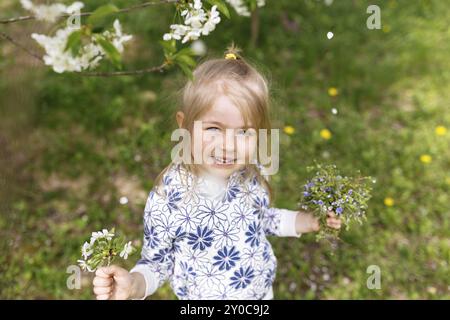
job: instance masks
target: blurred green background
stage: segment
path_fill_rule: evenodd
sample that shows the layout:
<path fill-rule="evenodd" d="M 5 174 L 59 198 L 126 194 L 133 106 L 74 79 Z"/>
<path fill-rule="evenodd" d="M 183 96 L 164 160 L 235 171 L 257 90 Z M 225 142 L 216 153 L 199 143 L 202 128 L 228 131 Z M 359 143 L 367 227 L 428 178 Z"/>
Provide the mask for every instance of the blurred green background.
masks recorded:
<path fill-rule="evenodd" d="M 233 39 L 243 50 L 244 56 L 259 65 L 271 80 L 273 99 L 273 127 L 285 130 L 281 137 L 279 173 L 271 179 L 276 207 L 295 209 L 303 184 L 309 178 L 305 168 L 315 160 L 335 164 L 345 173 L 351 174 L 355 169 L 376 178 L 367 223 L 342 234 L 342 240 L 335 249 L 314 241 L 314 235 L 305 235 L 298 240 L 271 238 L 279 267 L 274 290 L 276 299 L 450 299 L 450 204 L 450 32 L 449 25 L 450 7 L 445 0 L 334 1 L 329 7 L 319 0 L 269 1 L 260 11 L 260 28 L 257 46 L 250 46 L 250 18 L 238 17 L 233 11 L 231 20 L 224 19 L 212 34 L 202 38 L 212 56 L 220 56 Z M 0 297 L 8 299 L 93 299 L 90 275 L 84 275 L 81 290 L 68 290 L 66 268 L 80 258 L 80 247 L 93 231 L 114 226 L 137 245 L 141 243 L 143 228 L 141 221 L 146 198 L 156 176 L 170 160 L 171 132 L 175 127 L 176 93 L 186 80 L 180 69 L 137 77 L 91 78 L 70 74 L 59 75 L 38 63 L 8 42 L 1 40 L 0 48 Z M 162 50 L 158 42 L 168 30 L 175 9 L 172 5 L 162 5 L 119 16 L 125 31 L 134 35 L 134 40 L 126 46 L 125 70 L 157 65 L 162 62 Z M 0 26 L 0 30 L 8 33 L 38 52 L 42 52 L 30 37 L 31 32 L 50 30 L 40 22 L 28 21 Z M 380 5 L 382 30 L 368 30 L 366 8 L 371 4 Z M 5 0 L 0 3 L 1 19 L 25 14 L 17 1 Z M 366 285 L 369 265 L 378 265 L 381 270 L 381 290 L 369 290 Z M 151 299 L 176 299 L 167 283 Z M 85 0 L 87 11 L 109 1 Z M 131 268 L 139 257 L 136 253 L 122 266 Z M 140 1 L 113 1 L 121 8 Z M 119 203 L 120 197 L 128 197 L 126 206 Z M 331 41 L 325 36 L 330 30 L 335 34 Z M 323 129 L 328 129 L 331 137 L 325 137 Z"/>

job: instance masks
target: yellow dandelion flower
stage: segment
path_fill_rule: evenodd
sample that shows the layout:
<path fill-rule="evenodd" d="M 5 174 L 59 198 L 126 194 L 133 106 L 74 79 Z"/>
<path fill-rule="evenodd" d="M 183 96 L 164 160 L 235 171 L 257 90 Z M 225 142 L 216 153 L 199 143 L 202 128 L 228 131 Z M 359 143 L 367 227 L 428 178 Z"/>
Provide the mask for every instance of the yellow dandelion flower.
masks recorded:
<path fill-rule="evenodd" d="M 385 33 L 389 33 L 391 31 L 391 27 L 389 25 L 385 25 L 382 27 L 382 31 Z"/>
<path fill-rule="evenodd" d="M 435 129 L 435 134 L 439 136 L 442 136 L 446 134 L 447 132 L 447 128 L 443 126 L 437 126 Z"/>
<path fill-rule="evenodd" d="M 339 93 L 338 89 L 334 87 L 330 87 L 328 90 L 328 92 L 329 96 L 334 97 L 338 95 Z"/>
<path fill-rule="evenodd" d="M 291 126 L 285 126 L 283 130 L 286 134 L 291 135 L 295 132 L 295 128 Z"/>
<path fill-rule="evenodd" d="M 323 139 L 328 140 L 332 137 L 332 133 L 327 129 L 323 129 L 320 131 L 320 135 Z"/>
<path fill-rule="evenodd" d="M 427 164 L 431 162 L 432 161 L 432 157 L 431 156 L 427 154 L 424 154 L 420 156 L 420 161 L 425 164 Z"/>
<path fill-rule="evenodd" d="M 393 198 L 389 197 L 386 197 L 384 200 L 384 204 L 389 207 L 393 206 L 395 202 Z"/>

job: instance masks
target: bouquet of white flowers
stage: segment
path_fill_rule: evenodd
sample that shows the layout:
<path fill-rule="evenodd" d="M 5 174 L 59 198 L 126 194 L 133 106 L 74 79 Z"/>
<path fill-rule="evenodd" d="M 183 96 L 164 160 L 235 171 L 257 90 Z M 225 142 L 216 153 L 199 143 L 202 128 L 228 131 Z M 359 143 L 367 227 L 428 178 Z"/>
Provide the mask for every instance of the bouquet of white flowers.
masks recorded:
<path fill-rule="evenodd" d="M 82 269 L 91 272 L 95 272 L 97 268 L 104 266 L 109 266 L 117 256 L 125 259 L 136 250 L 131 246 L 131 241 L 126 242 L 124 238 L 115 235 L 115 229 L 113 228 L 109 231 L 106 229 L 97 232 L 93 232 L 89 242 L 85 242 L 82 246 L 81 251 L 83 260 L 78 260 L 78 263 Z"/>
<path fill-rule="evenodd" d="M 334 211 L 340 218 L 348 231 L 349 225 L 352 221 L 356 221 L 361 224 L 366 217 L 366 213 L 368 202 L 371 197 L 371 184 L 376 182 L 370 177 L 361 177 L 358 170 L 358 177 L 353 177 L 341 176 L 337 170 L 335 165 L 322 165 L 315 163 L 315 166 L 307 167 L 307 171 L 316 171 L 315 176 L 305 184 L 301 199 L 298 204 L 301 209 L 311 211 L 318 218 L 321 227 L 316 237 L 316 240 L 337 238 L 339 231 L 327 226 L 326 221 L 328 211 Z"/>

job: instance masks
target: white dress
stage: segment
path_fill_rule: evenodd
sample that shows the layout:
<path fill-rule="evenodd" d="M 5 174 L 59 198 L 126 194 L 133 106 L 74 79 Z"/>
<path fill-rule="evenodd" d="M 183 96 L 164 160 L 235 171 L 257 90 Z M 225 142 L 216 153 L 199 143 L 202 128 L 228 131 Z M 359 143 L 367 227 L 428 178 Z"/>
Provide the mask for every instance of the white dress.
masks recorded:
<path fill-rule="evenodd" d="M 224 184 L 200 177 L 194 187 L 194 176 L 181 165 L 175 163 L 163 176 L 163 186 L 158 193 L 155 188 L 149 193 L 144 212 L 144 239 L 141 258 L 130 272 L 138 272 L 143 275 L 146 283 L 146 290 L 144 298 L 152 294 L 168 279 L 178 299 L 220 299 L 224 300 L 237 299 L 273 299 L 272 284 L 275 278 L 277 263 L 271 245 L 267 239 L 267 235 L 301 237 L 295 230 L 296 211 L 269 207 L 269 195 L 254 177 L 244 184 L 242 180 L 243 170 L 234 172 Z"/>

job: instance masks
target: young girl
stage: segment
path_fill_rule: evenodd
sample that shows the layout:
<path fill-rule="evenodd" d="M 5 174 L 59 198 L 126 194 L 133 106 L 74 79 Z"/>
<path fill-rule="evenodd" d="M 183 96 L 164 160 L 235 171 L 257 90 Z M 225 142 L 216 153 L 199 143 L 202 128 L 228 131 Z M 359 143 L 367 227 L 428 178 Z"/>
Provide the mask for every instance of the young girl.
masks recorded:
<path fill-rule="evenodd" d="M 191 140 L 187 146 L 194 145 L 190 152 L 183 154 L 182 160 L 174 160 L 158 177 L 148 197 L 144 212 L 144 239 L 141 258 L 130 272 L 115 265 L 98 269 L 93 284 L 97 299 L 142 299 L 154 293 L 168 279 L 174 292 L 181 299 L 273 299 L 272 284 L 275 277 L 277 262 L 267 236 L 298 237 L 303 233 L 319 230 L 318 220 L 309 213 L 270 207 L 270 189 L 267 179 L 263 174 L 264 167 L 255 161 L 258 147 L 258 133 L 262 129 L 270 130 L 267 82 L 261 74 L 235 53 L 229 51 L 224 58 L 208 60 L 195 69 L 193 81 L 188 82 L 183 91 L 181 110 L 176 114 L 177 123 L 181 129 L 190 134 Z M 330 211 L 327 226 L 340 229 L 340 220 Z"/>

